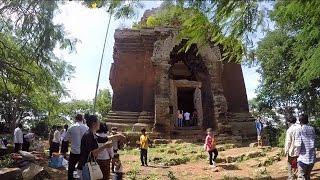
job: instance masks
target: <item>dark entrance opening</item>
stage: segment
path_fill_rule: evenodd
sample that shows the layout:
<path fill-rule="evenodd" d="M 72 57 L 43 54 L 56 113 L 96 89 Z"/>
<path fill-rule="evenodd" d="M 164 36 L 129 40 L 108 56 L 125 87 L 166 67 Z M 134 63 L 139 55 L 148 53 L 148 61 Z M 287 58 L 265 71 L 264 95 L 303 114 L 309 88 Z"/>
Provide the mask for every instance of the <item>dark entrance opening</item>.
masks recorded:
<path fill-rule="evenodd" d="M 183 112 L 189 112 L 191 115 L 194 110 L 194 96 L 195 88 L 188 88 L 184 87 L 182 88 L 178 88 L 177 90 L 178 104 L 178 108 L 179 110 L 183 110 Z"/>

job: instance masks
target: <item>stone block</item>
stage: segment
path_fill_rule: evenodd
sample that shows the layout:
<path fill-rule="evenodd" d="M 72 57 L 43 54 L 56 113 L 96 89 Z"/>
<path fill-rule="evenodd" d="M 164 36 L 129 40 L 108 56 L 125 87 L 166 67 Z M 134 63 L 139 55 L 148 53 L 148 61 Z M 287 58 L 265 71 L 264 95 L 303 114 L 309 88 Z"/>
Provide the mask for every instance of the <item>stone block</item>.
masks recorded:
<path fill-rule="evenodd" d="M 258 143 L 256 142 L 252 143 L 250 143 L 249 147 L 253 147 L 251 148 L 256 147 L 258 146 Z"/>
<path fill-rule="evenodd" d="M 3 180 L 21 180 L 23 179 L 22 172 L 20 168 L 1 168 L 0 171 L 0 179 Z"/>
<path fill-rule="evenodd" d="M 168 144 L 171 142 L 169 140 L 165 139 L 154 139 L 154 144 Z"/>

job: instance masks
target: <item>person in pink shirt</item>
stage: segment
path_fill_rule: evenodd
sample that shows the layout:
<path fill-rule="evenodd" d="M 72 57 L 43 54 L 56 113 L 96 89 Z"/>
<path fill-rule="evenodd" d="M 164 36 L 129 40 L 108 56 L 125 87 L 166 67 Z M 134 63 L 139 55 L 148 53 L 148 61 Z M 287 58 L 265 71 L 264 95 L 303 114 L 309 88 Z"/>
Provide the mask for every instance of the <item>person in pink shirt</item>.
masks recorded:
<path fill-rule="evenodd" d="M 207 131 L 207 135 L 205 139 L 204 149 L 209 153 L 209 163 L 211 167 L 215 167 L 215 159 L 217 158 L 218 154 L 218 152 L 216 148 L 216 139 L 215 139 L 213 130 L 210 128 L 208 128 Z M 212 159 L 212 157 L 214 153 L 214 157 Z"/>

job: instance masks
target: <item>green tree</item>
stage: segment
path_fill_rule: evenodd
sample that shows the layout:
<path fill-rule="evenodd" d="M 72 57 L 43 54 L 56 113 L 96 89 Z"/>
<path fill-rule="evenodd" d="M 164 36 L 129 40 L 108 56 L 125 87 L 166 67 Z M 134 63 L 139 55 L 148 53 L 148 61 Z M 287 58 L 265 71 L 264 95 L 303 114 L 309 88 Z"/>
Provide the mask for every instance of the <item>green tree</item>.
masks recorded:
<path fill-rule="evenodd" d="M 74 99 L 68 102 L 65 102 L 61 104 L 60 114 L 68 119 L 75 117 L 75 115 L 79 113 L 82 114 L 88 113 L 92 113 L 93 109 L 93 105 L 92 101 L 82 100 L 76 100 Z"/>
<path fill-rule="evenodd" d="M 62 82 L 68 79 L 74 68 L 54 55 L 53 50 L 57 47 L 64 48 L 71 47 L 75 41 L 66 38 L 62 26 L 53 23 L 53 16 L 58 7 L 56 1 L 16 0 L 11 1 L 5 0 L 0 3 L 0 68 L 0 112 L 7 123 L 13 128 L 16 122 L 22 122 L 25 117 L 34 118 L 34 116 L 47 116 L 48 118 L 55 117 L 60 98 L 68 94 L 67 93 Z"/>
<path fill-rule="evenodd" d="M 104 90 L 99 90 L 99 92 L 97 96 L 97 109 L 98 113 L 102 115 L 104 117 L 106 117 L 107 113 L 111 110 L 111 106 L 112 98 L 110 93 L 108 89 L 102 89 Z"/>

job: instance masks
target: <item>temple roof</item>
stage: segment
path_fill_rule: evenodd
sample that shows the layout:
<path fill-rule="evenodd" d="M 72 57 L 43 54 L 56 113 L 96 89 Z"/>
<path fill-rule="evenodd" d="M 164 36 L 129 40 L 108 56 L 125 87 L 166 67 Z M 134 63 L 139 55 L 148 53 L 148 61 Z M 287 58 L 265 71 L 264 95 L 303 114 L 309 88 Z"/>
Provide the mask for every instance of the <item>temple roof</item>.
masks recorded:
<path fill-rule="evenodd" d="M 114 36 L 115 40 L 115 48 L 116 48 L 123 51 L 138 51 L 153 50 L 153 48 L 154 42 L 160 38 L 165 38 L 169 36 L 173 31 L 177 30 L 173 28 L 159 28 L 157 27 L 155 28 L 132 29 L 116 29 Z"/>

